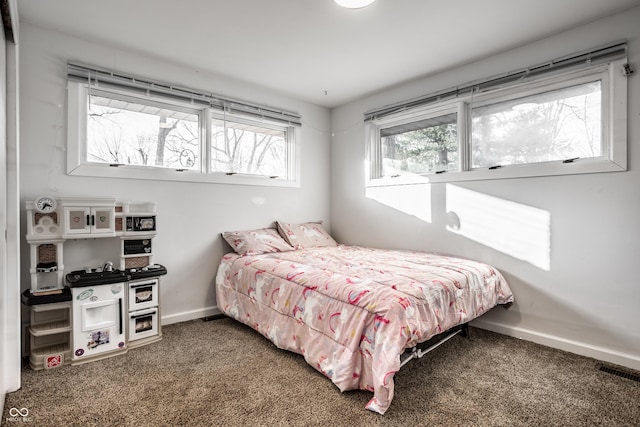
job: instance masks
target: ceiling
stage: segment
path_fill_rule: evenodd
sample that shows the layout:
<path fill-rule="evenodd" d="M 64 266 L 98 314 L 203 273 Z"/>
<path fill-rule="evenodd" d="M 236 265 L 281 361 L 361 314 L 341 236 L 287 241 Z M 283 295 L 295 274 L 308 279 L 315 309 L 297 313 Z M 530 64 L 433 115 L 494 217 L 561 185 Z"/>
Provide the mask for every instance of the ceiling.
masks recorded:
<path fill-rule="evenodd" d="M 145 53 L 155 57 L 274 89 L 299 99 L 327 107 L 337 106 L 390 86 L 466 63 L 534 41 L 590 21 L 639 5 L 639 0 L 378 0 L 371 6 L 361 9 L 343 9 L 330 0 L 92 0 L 20 0 L 17 7 L 20 21 L 61 32 L 84 39 Z"/>

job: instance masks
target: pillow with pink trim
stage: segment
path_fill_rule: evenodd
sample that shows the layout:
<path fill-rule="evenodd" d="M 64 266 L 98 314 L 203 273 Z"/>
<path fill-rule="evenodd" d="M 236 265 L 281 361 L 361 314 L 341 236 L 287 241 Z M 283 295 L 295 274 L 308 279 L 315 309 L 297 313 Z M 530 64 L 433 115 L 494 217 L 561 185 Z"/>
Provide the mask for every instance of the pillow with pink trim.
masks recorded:
<path fill-rule="evenodd" d="M 337 246 L 337 243 L 324 228 L 321 222 L 311 222 L 299 224 L 293 224 L 277 222 L 278 230 L 282 236 L 290 245 L 296 249 L 300 249 L 314 247 L 333 246 Z"/>
<path fill-rule="evenodd" d="M 256 255 L 264 253 L 269 253 L 290 251 L 294 249 L 281 237 L 275 229 L 266 228 L 262 229 L 243 231 L 223 232 L 222 236 L 238 255 Z"/>

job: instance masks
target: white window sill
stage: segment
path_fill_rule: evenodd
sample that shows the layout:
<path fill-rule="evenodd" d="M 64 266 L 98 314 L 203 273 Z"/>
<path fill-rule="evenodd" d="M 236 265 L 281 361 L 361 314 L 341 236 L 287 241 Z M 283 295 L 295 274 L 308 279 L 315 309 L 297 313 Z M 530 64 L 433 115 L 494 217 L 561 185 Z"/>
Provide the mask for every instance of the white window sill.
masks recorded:
<path fill-rule="evenodd" d="M 420 175 L 410 174 L 372 179 L 368 180 L 367 187 L 373 187 L 403 185 L 410 185 L 430 183 L 440 183 L 518 178 L 566 175 L 609 172 L 618 172 L 627 170 L 626 163 L 620 164 L 613 161 L 600 158 L 591 158 L 587 159 L 578 159 L 570 163 L 554 162 L 523 165 L 512 165 L 490 170 L 486 168 L 460 172 L 447 172 L 439 174 Z"/>
<path fill-rule="evenodd" d="M 86 164 L 67 171 L 68 175 L 75 176 L 101 177 L 106 178 L 140 179 L 170 181 L 224 184 L 300 188 L 300 184 L 299 180 L 294 181 L 267 177 L 238 174 L 213 173 L 207 174 L 195 171 L 178 171 L 173 169 L 142 167 L 123 165 L 117 167 L 113 167 L 106 164 Z"/>

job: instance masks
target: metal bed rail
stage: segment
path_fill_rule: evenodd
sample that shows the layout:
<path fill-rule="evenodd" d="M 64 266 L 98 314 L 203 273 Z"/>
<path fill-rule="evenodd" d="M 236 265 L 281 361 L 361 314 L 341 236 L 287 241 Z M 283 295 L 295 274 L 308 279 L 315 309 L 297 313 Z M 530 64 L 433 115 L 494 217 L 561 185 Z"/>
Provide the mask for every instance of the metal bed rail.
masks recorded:
<path fill-rule="evenodd" d="M 429 346 L 425 348 L 419 348 L 420 344 L 417 345 L 409 350 L 405 351 L 401 356 L 401 362 L 400 366 L 401 368 L 411 360 L 414 359 L 421 358 L 425 355 L 446 342 L 455 336 L 461 334 L 465 337 L 469 337 L 468 327 L 468 323 L 464 323 L 436 336 L 421 344 Z M 428 344 L 434 341 L 436 342 L 430 345 Z"/>

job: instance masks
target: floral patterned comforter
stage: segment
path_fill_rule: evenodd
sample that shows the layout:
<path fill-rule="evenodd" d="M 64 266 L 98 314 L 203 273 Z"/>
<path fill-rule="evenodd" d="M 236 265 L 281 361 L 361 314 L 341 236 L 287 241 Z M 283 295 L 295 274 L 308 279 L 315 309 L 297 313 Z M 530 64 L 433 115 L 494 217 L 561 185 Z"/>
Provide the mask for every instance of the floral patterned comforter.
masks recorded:
<path fill-rule="evenodd" d="M 388 409 L 394 394 L 393 376 L 400 368 L 400 356 L 405 350 L 457 325 L 474 319 L 498 304 L 513 302 L 511 290 L 500 272 L 491 266 L 474 261 L 419 252 L 385 250 L 340 245 L 250 256 L 227 254 L 222 258 L 216 279 L 217 305 L 224 313 L 248 325 L 271 340 L 277 347 L 302 354 L 307 362 L 330 379 L 342 391 L 360 389 L 372 391 L 374 395 L 367 405 L 368 409 L 383 414 Z"/>

